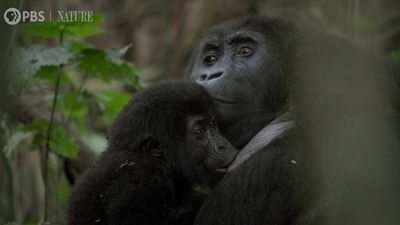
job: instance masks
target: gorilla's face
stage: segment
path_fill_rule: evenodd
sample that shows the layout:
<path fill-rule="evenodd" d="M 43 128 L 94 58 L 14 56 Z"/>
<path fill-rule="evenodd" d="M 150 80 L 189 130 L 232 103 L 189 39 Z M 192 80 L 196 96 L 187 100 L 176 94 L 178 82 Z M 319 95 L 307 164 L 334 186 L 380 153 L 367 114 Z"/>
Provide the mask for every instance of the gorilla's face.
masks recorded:
<path fill-rule="evenodd" d="M 206 167 L 204 168 L 213 174 L 224 173 L 226 169 L 236 156 L 237 151 L 226 139 L 222 137 L 217 127 L 213 113 L 208 115 L 203 115 L 191 116 L 186 119 L 186 145 L 189 150 L 190 156 L 197 168 Z M 204 169 L 199 170 L 204 172 Z"/>
<path fill-rule="evenodd" d="M 238 152 L 220 133 L 216 125 L 214 113 L 205 113 L 207 114 L 192 115 L 187 117 L 185 122 L 186 130 L 185 141 L 186 145 L 183 157 L 178 162 L 178 164 L 182 164 L 180 168 L 192 168 L 192 171 L 187 174 L 188 178 L 192 177 L 197 184 L 205 185 L 213 188 L 222 178 L 231 162 L 233 161 Z M 188 164 L 190 166 L 184 166 Z"/>
<path fill-rule="evenodd" d="M 278 32 L 285 29 L 285 24 L 274 21 L 245 19 L 234 23 L 224 23 L 211 28 L 201 40 L 195 50 L 190 63 L 186 69 L 186 76 L 200 84 L 208 91 L 217 107 L 217 120 L 221 131 L 236 148 L 241 148 L 261 129 L 278 115 L 284 111 L 287 104 L 287 94 L 284 74 L 289 72 L 287 60 L 292 53 L 287 50 L 287 41 Z"/>
<path fill-rule="evenodd" d="M 266 76 L 268 72 L 264 65 L 268 62 L 269 56 L 265 37 L 262 33 L 251 31 L 238 31 L 223 35 L 216 33 L 211 33 L 201 41 L 198 53 L 196 57 L 192 72 L 189 76 L 194 80 L 206 88 L 212 97 L 217 106 L 218 112 L 224 122 L 236 121 L 248 111 L 253 111 L 263 104 L 263 99 L 267 96 L 261 96 L 263 92 L 258 91 L 268 88 Z M 264 77 L 259 75 L 264 73 Z"/>

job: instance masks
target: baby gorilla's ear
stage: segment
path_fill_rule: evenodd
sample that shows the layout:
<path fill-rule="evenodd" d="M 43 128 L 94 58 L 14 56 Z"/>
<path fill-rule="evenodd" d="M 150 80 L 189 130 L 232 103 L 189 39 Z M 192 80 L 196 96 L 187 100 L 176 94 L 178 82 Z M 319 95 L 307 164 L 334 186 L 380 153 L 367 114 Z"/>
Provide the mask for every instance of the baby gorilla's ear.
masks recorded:
<path fill-rule="evenodd" d="M 162 151 L 159 147 L 160 144 L 159 141 L 154 138 L 152 134 L 146 134 L 143 140 L 141 141 L 139 149 L 141 149 L 142 152 L 147 152 L 154 156 L 159 157 L 163 156 L 162 155 Z"/>

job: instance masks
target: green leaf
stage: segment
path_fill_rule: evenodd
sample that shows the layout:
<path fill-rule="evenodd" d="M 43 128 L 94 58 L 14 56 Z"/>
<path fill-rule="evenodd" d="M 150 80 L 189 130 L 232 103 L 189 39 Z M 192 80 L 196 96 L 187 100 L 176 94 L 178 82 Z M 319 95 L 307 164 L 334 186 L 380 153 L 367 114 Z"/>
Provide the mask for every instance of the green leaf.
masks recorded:
<path fill-rule="evenodd" d="M 72 119 L 71 122 L 74 122 L 77 127 L 82 131 L 85 131 L 86 129 L 85 123 L 85 119 L 87 115 L 88 107 L 87 108 L 88 103 L 85 98 L 81 93 L 71 92 L 63 94 L 62 94 L 59 99 L 60 100 L 58 105 L 57 106 L 57 110 L 67 117 L 69 117 Z"/>
<path fill-rule="evenodd" d="M 91 36 L 102 33 L 103 31 L 102 29 L 96 26 L 93 26 L 93 24 L 83 23 L 77 23 L 79 24 L 71 25 L 67 26 L 65 33 L 66 35 L 77 36 L 85 37 L 86 36 Z"/>
<path fill-rule="evenodd" d="M 73 54 L 69 52 L 65 46 L 61 46 L 50 48 L 38 45 L 34 45 L 30 47 L 25 49 L 18 49 L 15 54 L 11 59 L 10 74 L 16 74 L 19 81 L 26 80 L 30 79 L 33 75 L 37 73 L 39 69 L 43 66 L 57 66 L 68 63 L 71 58 L 73 58 Z"/>
<path fill-rule="evenodd" d="M 82 57 L 78 61 L 78 67 L 88 73 L 106 82 L 110 81 L 111 78 L 122 77 L 133 77 L 130 79 L 135 79 L 137 70 L 133 64 L 114 58 L 118 55 L 127 50 L 124 49 L 119 52 L 115 52 L 106 51 L 95 49 L 85 49 L 81 51 Z"/>
<path fill-rule="evenodd" d="M 23 24 L 21 27 L 21 31 L 23 35 L 27 35 L 33 37 L 47 38 L 50 37 L 58 37 L 65 28 L 65 24 L 55 21 L 44 21 L 40 22 L 34 22 Z"/>
<path fill-rule="evenodd" d="M 111 60 L 119 58 L 126 54 L 128 50 L 132 47 L 132 44 L 130 44 L 120 49 L 109 49 L 105 51 L 107 59 L 109 59 Z"/>
<path fill-rule="evenodd" d="M 132 95 L 128 93 L 119 91 L 104 91 L 100 93 L 96 93 L 97 99 L 98 101 L 103 103 L 105 106 L 105 110 L 110 114 L 116 114 L 120 111 L 121 111 L 123 106 L 131 99 Z"/>
<path fill-rule="evenodd" d="M 34 76 L 34 78 L 35 80 L 46 81 L 50 83 L 55 85 L 58 73 L 59 73 L 59 67 L 55 66 L 41 66 L 40 68 Z M 70 80 L 68 75 L 63 71 L 61 72 L 60 83 L 63 84 L 72 84 L 72 81 Z"/>
<path fill-rule="evenodd" d="M 132 94 L 124 92 L 118 91 L 102 91 L 104 92 L 99 92 L 94 94 L 98 108 L 102 111 L 103 115 L 103 121 L 100 121 L 106 125 L 110 125 L 117 115 L 132 97 Z"/>
<path fill-rule="evenodd" d="M 21 129 L 22 131 L 29 132 L 42 132 L 47 130 L 49 123 L 49 121 L 44 119 L 34 119 L 32 122 L 32 123 L 24 125 Z"/>
<path fill-rule="evenodd" d="M 34 119 L 32 122 L 32 123 L 24 125 L 21 129 L 21 131 L 25 132 L 29 132 L 34 133 L 34 137 L 31 144 L 32 144 L 32 148 L 39 148 L 40 146 L 44 146 L 46 139 L 45 135 L 48 128 L 49 122 L 48 120 L 42 119 Z"/>
<path fill-rule="evenodd" d="M 68 113 L 72 110 L 79 111 L 83 109 L 86 109 L 87 105 L 85 101 L 85 100 L 81 94 L 78 94 L 74 92 L 70 92 L 61 95 L 60 101 L 63 106 L 62 107 L 65 111 L 65 113 Z"/>
<path fill-rule="evenodd" d="M 75 158 L 78 151 L 78 147 L 73 139 L 67 135 L 63 127 L 59 124 L 53 123 L 53 127 L 51 135 L 49 144 L 50 146 L 50 150 L 64 157 L 69 158 Z M 34 132 L 35 134 L 34 138 L 32 142 L 32 146 L 35 147 L 43 146 L 46 142 L 46 138 L 47 130 L 49 125 L 49 121 L 44 119 L 35 119 L 32 123 L 24 126 L 21 130 L 25 132 Z"/>
<path fill-rule="evenodd" d="M 392 58 L 397 61 L 400 61 L 400 51 L 396 51 L 391 53 L 391 58 Z"/>
<path fill-rule="evenodd" d="M 67 135 L 65 131 L 62 129 L 56 129 L 56 131 L 52 133 L 51 137 L 50 146 L 51 150 L 56 153 L 64 157 L 69 158 L 75 158 L 77 155 L 78 151 L 78 147 L 73 139 Z"/>
<path fill-rule="evenodd" d="M 32 37 L 47 38 L 58 38 L 63 31 L 63 35 L 78 36 L 82 37 L 86 36 L 90 36 L 98 34 L 102 32 L 102 29 L 98 27 L 98 23 L 102 20 L 103 16 L 99 14 L 95 14 L 93 18 L 93 22 L 64 22 L 55 20 L 38 22 L 27 23 L 22 26 L 22 34 L 27 35 Z"/>
<path fill-rule="evenodd" d="M 82 36 L 80 37 L 92 36 L 100 33 L 104 31 L 97 25 L 103 20 L 103 15 L 96 13 L 98 14 L 94 14 L 92 22 L 65 22 L 63 23 L 67 26 L 64 34 L 74 36 Z"/>
<path fill-rule="evenodd" d="M 70 52 L 75 53 L 80 53 L 82 50 L 87 49 L 92 49 L 96 48 L 92 45 L 87 43 L 75 41 L 74 41 L 67 43 L 68 48 L 69 47 Z"/>

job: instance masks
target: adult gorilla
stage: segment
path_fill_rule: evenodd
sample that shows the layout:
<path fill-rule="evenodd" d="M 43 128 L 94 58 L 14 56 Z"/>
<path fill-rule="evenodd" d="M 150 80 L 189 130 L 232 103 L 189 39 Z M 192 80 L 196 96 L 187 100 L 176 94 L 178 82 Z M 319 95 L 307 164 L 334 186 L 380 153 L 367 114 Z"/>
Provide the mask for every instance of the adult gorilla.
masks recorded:
<path fill-rule="evenodd" d="M 203 85 L 211 94 L 218 109 L 220 130 L 236 148 L 242 148 L 262 129 L 276 119 L 288 112 L 296 116 L 297 128 L 289 130 L 283 138 L 278 138 L 263 148 L 238 168 L 227 174 L 214 193 L 210 195 L 197 215 L 195 224 L 213 225 L 224 224 L 252 225 L 319 224 L 324 207 L 315 205 L 330 203 L 331 196 L 321 198 L 320 171 L 334 171 L 330 175 L 340 173 L 346 176 L 345 168 L 348 164 L 341 158 L 354 149 L 364 148 L 366 154 L 382 142 L 379 138 L 386 132 L 395 130 L 384 137 L 392 143 L 382 146 L 382 152 L 386 153 L 398 146 L 398 123 L 388 126 L 398 111 L 398 86 L 393 82 L 395 69 L 400 75 L 400 67 L 386 60 L 374 58 L 343 40 L 336 38 L 310 27 L 300 26 L 280 19 L 255 16 L 227 22 L 213 27 L 205 33 L 195 50 L 186 72 L 188 77 Z M 338 143 L 329 142 L 329 132 L 343 133 L 342 124 L 351 124 L 357 127 L 356 134 L 350 138 L 337 136 Z M 346 166 L 339 168 L 323 158 L 334 151 L 338 152 L 337 160 L 342 160 Z M 376 141 L 365 146 L 359 143 L 364 138 L 370 138 Z M 315 170 L 320 165 L 315 165 L 316 159 L 325 163 L 322 167 L 329 170 Z M 382 160 L 373 162 L 389 165 L 396 169 L 398 165 Z M 364 162 L 357 160 L 355 165 L 363 169 L 370 158 Z M 379 172 L 371 174 L 371 180 L 380 180 Z M 375 122 L 381 122 L 388 127 L 376 127 Z M 322 151 L 316 157 L 310 149 Z M 328 176 L 325 185 L 335 180 Z M 364 125 L 369 128 L 370 123 L 375 129 L 361 129 Z M 376 114 L 374 108 L 378 108 L 384 114 Z M 346 122 L 347 117 L 353 118 L 351 123 Z M 350 117 L 350 113 L 361 118 Z M 367 130 L 371 133 L 364 134 Z"/>

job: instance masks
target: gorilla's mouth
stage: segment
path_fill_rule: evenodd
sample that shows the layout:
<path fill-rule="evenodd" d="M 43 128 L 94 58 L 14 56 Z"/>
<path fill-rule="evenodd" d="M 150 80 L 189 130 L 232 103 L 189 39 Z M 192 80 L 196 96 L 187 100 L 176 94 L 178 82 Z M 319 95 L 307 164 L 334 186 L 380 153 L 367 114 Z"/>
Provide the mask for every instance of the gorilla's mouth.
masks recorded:
<path fill-rule="evenodd" d="M 226 173 L 228 171 L 228 167 L 230 166 L 225 166 L 227 167 L 217 169 L 216 171 L 219 173 Z"/>
<path fill-rule="evenodd" d="M 238 151 L 237 153 L 232 155 L 229 159 L 224 160 L 224 164 L 220 166 L 220 167 L 215 170 L 220 173 L 225 173 L 229 170 L 228 169 L 235 159 L 237 155 Z"/>

